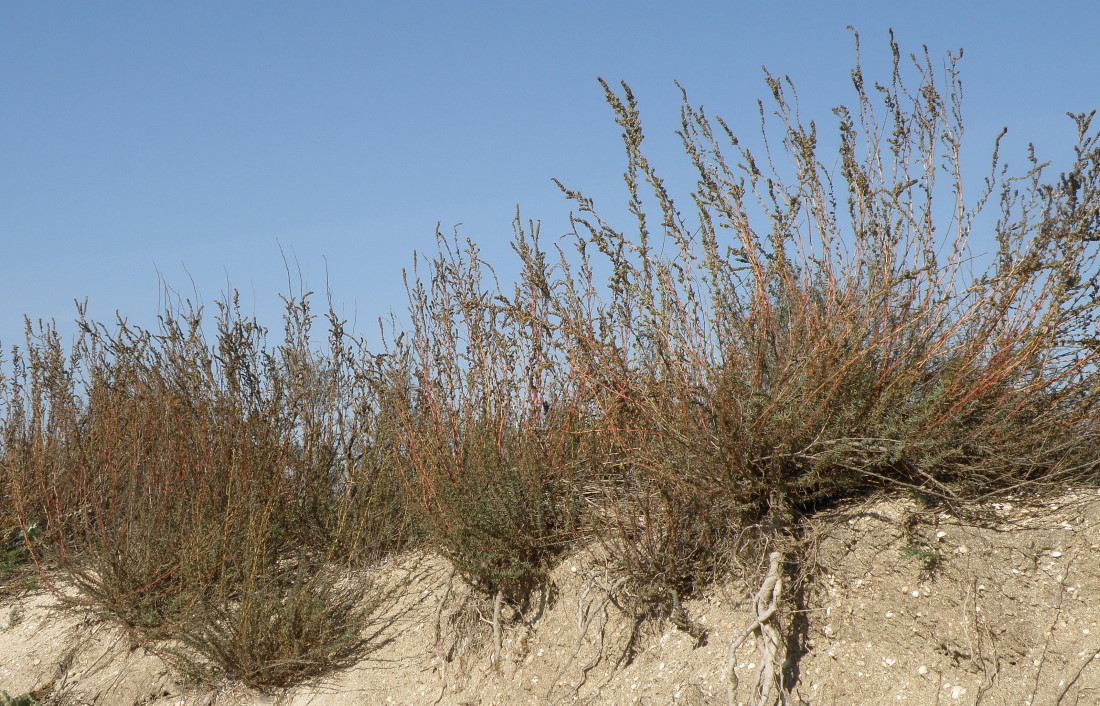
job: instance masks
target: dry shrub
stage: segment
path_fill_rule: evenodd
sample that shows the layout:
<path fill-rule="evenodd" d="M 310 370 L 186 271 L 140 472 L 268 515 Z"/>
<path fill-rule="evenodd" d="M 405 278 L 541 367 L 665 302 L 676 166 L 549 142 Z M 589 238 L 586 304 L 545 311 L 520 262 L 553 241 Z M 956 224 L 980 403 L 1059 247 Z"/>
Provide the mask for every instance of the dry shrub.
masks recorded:
<path fill-rule="evenodd" d="M 1032 153 L 1025 172 L 1011 176 L 993 147 L 992 166 L 975 198 L 963 193 L 960 53 L 935 66 L 928 54 L 904 57 L 891 38 L 893 70 L 884 84 L 864 79 L 857 35 L 852 104 L 835 108 L 831 134 L 802 119 L 792 81 L 765 74 L 770 104 L 759 103 L 761 132 L 755 148 L 684 97 L 679 136 L 697 177 L 686 198 L 674 197 L 645 155 L 638 103 L 628 86 L 603 88 L 624 137 L 630 229 L 613 228 L 582 193 L 561 187 L 578 208 L 566 246 L 544 251 L 536 226 L 516 220 L 514 246 L 523 270 L 513 290 L 502 289 L 474 243 L 437 235 L 438 254 L 408 282 L 412 326 L 372 357 L 330 310 L 328 350 L 313 350 L 308 297 L 288 300 L 283 344 L 267 347 L 266 332 L 229 301 L 220 304 L 215 342 L 204 338 L 201 311 L 168 312 L 156 334 L 119 322 L 113 333 L 81 317 L 83 336 L 67 353 L 51 325 L 34 330 L 0 382 L 3 405 L 0 498 L 13 512 L 34 558 L 59 563 L 87 601 L 146 635 L 179 636 L 197 656 L 256 685 L 283 685 L 345 662 L 370 618 L 375 595 L 334 589 L 337 568 L 382 557 L 422 533 L 494 604 L 498 652 L 501 603 L 521 609 L 558 557 L 586 531 L 594 531 L 631 583 L 622 593 L 638 602 L 639 615 L 677 615 L 678 600 L 729 567 L 767 564 L 772 603 L 779 599 L 782 548 L 798 537 L 801 519 L 821 507 L 882 489 L 913 492 L 954 506 L 993 493 L 1094 480 L 1100 467 L 1100 339 L 1096 317 L 1100 304 L 1100 141 L 1087 114 L 1073 115 L 1079 138 L 1071 166 L 1053 181 Z M 971 250 L 979 213 L 999 206 L 989 257 Z"/>
<path fill-rule="evenodd" d="M 720 118 L 712 119 L 684 98 L 679 136 L 697 174 L 689 219 L 645 156 L 637 101 L 625 83 L 620 94 L 603 84 L 626 145 L 628 204 L 637 221 L 629 233 L 612 228 L 583 194 L 563 188 L 580 212 L 573 217 L 576 257 L 561 256 L 544 322 L 559 332 L 555 359 L 568 360 L 594 405 L 603 443 L 602 464 L 615 472 L 589 478 L 608 498 L 600 532 L 627 572 L 666 602 L 704 576 L 749 534 L 769 543 L 795 532 L 800 517 L 818 506 L 880 488 L 907 489 L 954 503 L 988 493 L 1093 477 L 1097 470 L 1097 340 L 1100 144 L 1087 115 L 1075 115 L 1079 141 L 1073 166 L 1051 185 L 1043 181 L 1045 166 L 1035 162 L 1022 177 L 1010 177 L 994 153 L 992 170 L 974 202 L 965 200 L 959 156 L 962 132 L 957 57 L 949 54 L 939 73 L 928 56 L 904 58 L 892 41 L 893 72 L 886 84 L 867 85 L 857 59 L 854 108 L 836 107 L 838 156 L 826 154 L 815 122 L 802 122 L 792 82 L 766 74 L 773 108 L 760 104 L 762 152 L 753 152 Z M 994 230 L 999 249 L 984 272 L 975 273 L 970 238 L 977 213 L 998 195 L 1002 212 Z M 909 69 L 917 76 L 914 89 L 903 78 Z M 538 259 L 527 246 L 529 269 Z"/>
<path fill-rule="evenodd" d="M 236 298 L 219 304 L 214 344 L 205 339 L 201 309 L 166 313 L 157 334 L 119 322 L 114 333 L 81 317 L 82 336 L 67 356 L 52 325 L 28 337 L 26 357 L 16 359 L 4 428 L 3 474 L 22 525 L 40 524 L 45 532 L 38 559 L 63 569 L 60 579 L 78 589 L 76 601 L 125 624 L 138 640 L 180 639 L 192 649 L 190 660 L 212 660 L 215 671 L 232 672 L 254 685 L 282 685 L 341 663 L 371 618 L 370 585 L 353 592 L 332 589 L 334 573 L 399 549 L 407 539 L 404 497 L 387 464 L 393 462 L 392 446 L 383 438 L 378 399 L 384 386 L 377 369 L 330 311 L 330 349 L 326 357 L 311 349 L 309 297 L 287 300 L 284 342 L 269 349 L 264 328 L 240 314 Z"/>
<path fill-rule="evenodd" d="M 419 500 L 421 521 L 431 538 L 465 578 L 491 597 L 499 594 L 514 604 L 523 603 L 532 589 L 544 583 L 555 558 L 571 546 L 579 513 L 579 498 L 574 478 L 581 459 L 576 410 L 572 408 L 569 376 L 550 357 L 549 333 L 539 322 L 549 304 L 543 291 L 534 286 L 518 287 L 511 299 L 484 287 L 481 259 L 471 242 L 461 251 L 457 241 L 438 236 L 439 256 L 430 262 L 429 280 L 415 279 L 409 286 L 413 324 L 412 341 L 400 353 L 408 361 L 407 402 L 397 408 L 402 415 L 400 443 L 406 475 Z"/>
<path fill-rule="evenodd" d="M 330 568 L 307 570 L 300 566 L 259 573 L 238 590 L 204 597 L 198 619 L 188 620 L 175 635 L 182 647 L 171 648 L 170 654 L 184 671 L 200 677 L 225 675 L 261 689 L 290 686 L 356 663 L 370 645 L 364 630 L 377 624 L 375 612 L 383 607 L 388 597 L 384 594 L 368 595 L 373 588 L 369 582 L 359 586 L 350 586 L 340 582 L 340 576 Z"/>

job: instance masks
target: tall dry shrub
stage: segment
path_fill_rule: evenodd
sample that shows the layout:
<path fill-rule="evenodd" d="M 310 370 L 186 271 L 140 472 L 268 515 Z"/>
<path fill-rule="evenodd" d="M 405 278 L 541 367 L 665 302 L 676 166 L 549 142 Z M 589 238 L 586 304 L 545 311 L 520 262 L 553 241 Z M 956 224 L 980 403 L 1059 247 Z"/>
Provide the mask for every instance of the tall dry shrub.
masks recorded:
<path fill-rule="evenodd" d="M 350 587 L 338 582 L 342 570 L 400 547 L 405 535 L 404 498 L 395 474 L 387 473 L 394 454 L 380 434 L 377 398 L 381 385 L 366 353 L 344 333 L 341 321 L 330 312 L 330 355 L 313 349 L 310 334 L 313 319 L 307 297 L 287 300 L 284 342 L 269 348 L 263 327 L 241 314 L 236 297 L 218 304 L 213 343 L 206 339 L 201 308 L 165 314 L 156 333 L 118 322 L 114 332 L 81 316 L 81 337 L 66 356 L 53 326 L 29 336 L 26 357 L 18 357 L 6 407 L 4 474 L 24 526 L 37 522 L 47 530 L 41 556 L 64 569 L 56 579 L 72 582 L 85 604 L 129 626 L 139 640 L 174 637 L 190 648 L 174 654 L 185 667 L 198 669 L 201 659 L 254 685 L 282 685 L 323 672 L 365 645 L 361 635 L 378 604 L 368 581 Z"/>
<path fill-rule="evenodd" d="M 793 83 L 766 73 L 771 107 L 760 102 L 761 147 L 751 150 L 726 123 L 684 100 L 679 135 L 697 176 L 686 213 L 645 156 L 637 99 L 625 83 L 618 92 L 603 84 L 626 146 L 628 206 L 636 221 L 627 231 L 612 227 L 582 193 L 562 187 L 579 211 L 573 218 L 576 255 L 562 254 L 544 322 L 560 332 L 558 359 L 568 360 L 598 411 L 603 467 L 617 471 L 595 480 L 609 501 L 601 533 L 620 562 L 653 599 L 673 603 L 748 538 L 777 542 L 817 506 L 881 488 L 904 489 L 952 502 L 998 491 L 1096 476 L 1098 423 L 1097 340 L 1100 144 L 1087 114 L 1074 115 L 1079 142 L 1070 169 L 1051 183 L 1036 158 L 1021 176 L 1009 176 L 994 145 L 993 166 L 977 196 L 968 199 L 960 162 L 963 128 L 956 54 L 937 67 L 928 55 L 904 57 L 892 40 L 893 71 L 884 84 L 867 82 L 858 59 L 858 35 L 853 104 L 837 107 L 833 154 L 816 122 L 801 119 Z M 976 216 L 999 197 L 1001 215 L 993 230 L 997 249 L 983 272 L 973 248 Z"/>
<path fill-rule="evenodd" d="M 410 283 L 411 340 L 394 350 L 407 361 L 407 401 L 401 408 L 400 446 L 404 467 L 420 504 L 420 518 L 429 535 L 461 574 L 487 594 L 521 604 L 532 589 L 543 583 L 555 557 L 571 546 L 579 513 L 579 498 L 575 481 L 582 442 L 569 372 L 551 359 L 551 332 L 543 325 L 549 295 L 529 280 L 506 297 L 495 284 L 486 284 L 488 274 L 476 246 L 438 235 L 439 254 Z"/>

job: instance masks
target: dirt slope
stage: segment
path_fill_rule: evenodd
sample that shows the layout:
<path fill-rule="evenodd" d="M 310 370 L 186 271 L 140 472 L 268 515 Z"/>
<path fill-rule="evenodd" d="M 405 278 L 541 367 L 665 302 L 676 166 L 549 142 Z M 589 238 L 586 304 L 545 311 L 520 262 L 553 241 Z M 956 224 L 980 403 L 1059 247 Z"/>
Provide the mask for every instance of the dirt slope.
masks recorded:
<path fill-rule="evenodd" d="M 783 621 L 801 658 L 790 668 L 797 677 L 794 704 L 1100 704 L 1100 699 L 1100 576 L 1100 494 L 1089 490 L 1067 493 L 1039 505 L 1008 501 L 983 507 L 982 519 L 966 521 L 901 500 L 881 500 L 837 512 L 818 526 L 813 576 L 800 600 L 800 611 Z M 728 644 L 750 623 L 750 587 L 724 586 L 684 605 L 691 617 L 709 631 L 704 646 L 669 624 L 642 623 L 631 661 L 624 657 L 635 622 L 615 606 L 594 558 L 580 553 L 558 568 L 546 610 L 530 625 L 514 624 L 503 631 L 501 656 L 494 663 L 490 608 L 449 577 L 449 565 L 432 555 L 408 555 L 384 570 L 388 580 L 409 583 L 400 600 L 389 607 L 374 650 L 355 666 L 323 682 L 276 694 L 257 694 L 230 680 L 202 689 L 180 682 L 160 659 L 111 624 L 60 610 L 49 593 L 26 595 L 0 604 L 0 688 L 14 694 L 33 691 L 43 704 L 131 704 L 228 706 L 279 703 L 294 706 L 350 706 L 354 704 L 678 704 L 700 706 L 726 704 Z M 759 655 L 751 638 L 735 654 L 739 702 L 747 702 Z"/>

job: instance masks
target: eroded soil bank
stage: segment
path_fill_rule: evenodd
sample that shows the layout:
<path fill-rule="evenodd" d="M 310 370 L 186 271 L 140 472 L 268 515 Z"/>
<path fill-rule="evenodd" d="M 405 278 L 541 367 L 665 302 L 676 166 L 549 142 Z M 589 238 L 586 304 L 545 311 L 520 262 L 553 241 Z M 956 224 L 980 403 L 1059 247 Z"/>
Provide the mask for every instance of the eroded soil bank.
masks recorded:
<path fill-rule="evenodd" d="M 1068 492 L 1042 503 L 1006 501 L 984 505 L 977 516 L 966 520 L 904 500 L 878 500 L 836 511 L 817 526 L 812 575 L 795 614 L 787 613 L 782 624 L 802 657 L 791 667 L 797 679 L 793 701 L 804 704 L 1100 704 L 1100 494 L 1091 489 Z M 406 585 L 379 624 L 375 647 L 360 663 L 319 683 L 273 694 L 258 694 L 230 680 L 203 689 L 179 679 L 157 656 L 109 623 L 61 609 L 48 592 L 6 598 L 0 608 L 0 688 L 14 694 L 33 692 L 41 704 L 237 706 L 278 703 L 293 706 L 350 706 L 354 704 L 628 704 L 704 706 L 727 704 L 728 646 L 751 622 L 751 586 L 719 585 L 684 606 L 693 620 L 708 630 L 705 645 L 667 623 L 637 623 L 620 609 L 596 558 L 583 552 L 566 560 L 554 574 L 554 587 L 545 608 L 529 625 L 514 623 L 504 628 L 500 655 L 495 660 L 490 608 L 452 577 L 448 563 L 430 554 L 408 554 L 381 570 L 383 580 Z M 746 703 L 759 658 L 752 638 L 739 647 L 733 661 L 739 681 L 737 702 Z"/>

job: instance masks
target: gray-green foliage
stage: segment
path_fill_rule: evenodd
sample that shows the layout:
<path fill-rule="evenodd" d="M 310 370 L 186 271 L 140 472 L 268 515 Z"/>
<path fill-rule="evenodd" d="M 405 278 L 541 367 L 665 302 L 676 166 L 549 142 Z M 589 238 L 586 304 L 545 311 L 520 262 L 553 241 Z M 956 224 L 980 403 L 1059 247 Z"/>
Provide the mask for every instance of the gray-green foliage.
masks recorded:
<path fill-rule="evenodd" d="M 179 640 L 190 649 L 174 653 L 189 670 L 204 660 L 214 672 L 232 672 L 253 686 L 285 685 L 333 667 L 370 646 L 359 637 L 380 597 L 368 580 L 353 591 L 333 588 L 339 570 L 352 570 L 402 547 L 408 538 L 404 493 L 392 465 L 392 446 L 380 408 L 386 382 L 381 371 L 330 311 L 328 350 L 315 348 L 308 296 L 287 300 L 283 341 L 269 346 L 265 329 L 241 313 L 235 297 L 218 303 L 213 341 L 206 338 L 202 309 L 190 307 L 167 311 L 155 333 L 120 322 L 113 330 L 81 317 L 82 335 L 70 351 L 63 350 L 55 328 L 29 329 L 26 348 L 17 354 L 5 392 L 0 487 L 20 526 L 43 528 L 40 538 L 5 552 L 35 551 L 38 565 L 59 567 L 65 574 L 49 585 L 72 585 L 63 600 L 121 622 L 141 641 Z"/>
<path fill-rule="evenodd" d="M 1035 158 L 1021 175 L 1009 174 L 993 145 L 993 167 L 970 199 L 960 163 L 963 128 L 958 56 L 949 54 L 938 67 L 927 54 L 905 57 L 892 41 L 893 74 L 883 83 L 866 80 L 858 60 L 852 73 L 853 103 L 835 108 L 835 152 L 825 149 L 824 126 L 803 118 L 792 81 L 765 74 L 770 103 L 760 103 L 761 133 L 755 147 L 684 98 L 679 136 L 697 177 L 685 198 L 676 196 L 646 157 L 638 101 L 628 86 L 603 86 L 626 146 L 627 202 L 635 223 L 621 229 L 606 221 L 583 193 L 562 187 L 576 206 L 573 257 L 563 253 L 552 275 L 534 265 L 543 255 L 534 243 L 518 248 L 537 286 L 553 293 L 541 325 L 556 330 L 554 360 L 567 361 L 580 388 L 587 390 L 603 447 L 599 466 L 616 471 L 588 479 L 610 502 L 601 534 L 631 573 L 647 578 L 658 595 L 687 587 L 750 534 L 771 543 L 797 530 L 798 518 L 818 506 L 881 488 L 917 490 L 953 503 L 1009 487 L 1030 487 L 1092 476 L 1100 469 L 1097 453 L 1100 349 L 1096 315 L 1100 304 L 1100 143 L 1089 114 L 1073 115 L 1079 141 L 1069 170 L 1052 181 Z M 989 205 L 1001 209 L 993 234 L 998 249 L 985 272 L 975 268 L 972 244 L 977 214 Z"/>
<path fill-rule="evenodd" d="M 572 233 L 547 248 L 536 225 L 516 219 L 513 246 L 523 269 L 515 285 L 502 286 L 474 242 L 438 236 L 437 251 L 408 277 L 411 327 L 391 334 L 381 355 L 372 355 L 330 310 L 327 346 L 315 345 L 308 296 L 288 299 L 282 343 L 269 346 L 267 330 L 240 312 L 235 296 L 218 304 L 215 337 L 207 340 L 201 308 L 167 311 L 157 332 L 80 320 L 83 334 L 70 351 L 52 326 L 33 328 L 0 379 L 0 504 L 3 526 L 41 527 L 40 538 L 0 546 L 0 568 L 39 554 L 63 568 L 87 605 L 130 626 L 143 640 L 180 639 L 186 666 L 234 674 L 256 686 L 286 685 L 348 662 L 380 601 L 375 589 L 344 591 L 338 573 L 423 539 L 486 594 L 519 609 L 565 551 L 595 536 L 632 584 L 622 592 L 640 615 L 682 616 L 679 599 L 734 564 L 747 569 L 798 537 L 803 520 L 820 508 L 879 490 L 904 490 L 951 505 L 1011 488 L 1018 492 L 1095 477 L 1100 470 L 1100 270 L 1100 141 L 1089 114 L 1072 115 L 1078 139 L 1071 165 L 1055 178 L 1035 156 L 1020 174 L 1009 173 L 993 144 L 992 166 L 972 190 L 960 167 L 963 129 L 958 57 L 905 56 L 891 39 L 892 71 L 882 82 L 863 76 L 858 41 L 850 101 L 833 109 L 832 127 L 802 117 L 793 82 L 766 73 L 758 138 L 746 138 L 684 97 L 679 133 L 694 183 L 667 185 L 646 155 L 639 102 L 629 87 L 601 84 L 625 145 L 628 224 L 614 225 L 581 191 L 561 187 L 575 207 Z M 999 210 L 990 235 L 997 248 L 983 270 L 973 246 L 981 210 Z"/>

